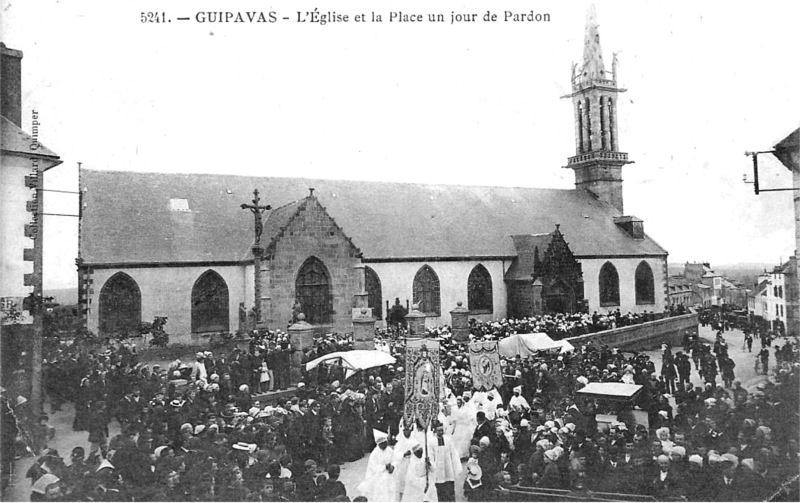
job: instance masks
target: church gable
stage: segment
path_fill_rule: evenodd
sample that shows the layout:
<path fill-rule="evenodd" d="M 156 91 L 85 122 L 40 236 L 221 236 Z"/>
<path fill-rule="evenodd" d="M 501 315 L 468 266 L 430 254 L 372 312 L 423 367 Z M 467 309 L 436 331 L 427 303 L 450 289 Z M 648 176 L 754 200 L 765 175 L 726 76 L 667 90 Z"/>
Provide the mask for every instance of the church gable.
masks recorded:
<path fill-rule="evenodd" d="M 512 237 L 518 254 L 504 277 L 509 287 L 509 315 L 513 317 L 523 317 L 550 312 L 565 312 L 569 313 L 585 309 L 584 292 L 581 265 L 575 257 L 559 228 L 558 223 L 553 233 L 536 235 L 518 235 Z"/>
<path fill-rule="evenodd" d="M 267 270 L 262 273 L 263 290 L 268 296 L 265 317 L 268 325 L 279 327 L 290 322 L 295 301 L 300 302 L 299 311 L 305 314 L 309 322 L 338 331 L 347 331 L 350 326 L 354 295 L 360 283 L 356 266 L 361 263 L 359 250 L 314 196 L 310 195 L 304 199 L 274 210 L 264 225 L 264 233 L 269 240 L 265 252 L 265 263 Z"/>

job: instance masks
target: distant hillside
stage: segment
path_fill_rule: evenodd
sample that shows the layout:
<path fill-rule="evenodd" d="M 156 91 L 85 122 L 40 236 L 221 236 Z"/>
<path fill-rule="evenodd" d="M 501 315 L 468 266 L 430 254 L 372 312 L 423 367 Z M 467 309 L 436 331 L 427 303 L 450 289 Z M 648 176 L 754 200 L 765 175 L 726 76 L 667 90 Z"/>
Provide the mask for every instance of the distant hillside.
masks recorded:
<path fill-rule="evenodd" d="M 771 271 L 778 263 L 755 263 L 717 264 L 711 263 L 711 267 L 714 272 L 718 274 L 726 277 L 732 281 L 739 282 L 750 285 L 756 282 L 758 276 L 764 272 L 764 270 Z M 670 275 L 678 275 L 683 273 L 684 269 L 684 264 L 670 263 L 668 266 Z"/>
<path fill-rule="evenodd" d="M 68 288 L 64 289 L 58 289 L 44 290 L 44 297 L 53 297 L 56 303 L 63 305 L 74 305 L 78 303 L 78 295 L 77 288 Z"/>

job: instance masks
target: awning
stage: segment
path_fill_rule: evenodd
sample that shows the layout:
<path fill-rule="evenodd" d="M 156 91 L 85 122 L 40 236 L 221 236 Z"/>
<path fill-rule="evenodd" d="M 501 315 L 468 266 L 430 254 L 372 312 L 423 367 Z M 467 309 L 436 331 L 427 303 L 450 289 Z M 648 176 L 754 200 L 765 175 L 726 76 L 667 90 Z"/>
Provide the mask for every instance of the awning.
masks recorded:
<path fill-rule="evenodd" d="M 516 334 L 499 341 L 499 351 L 502 356 L 512 358 L 519 354 L 522 358 L 539 351 L 554 350 L 560 350 L 564 352 L 575 349 L 568 341 L 555 341 L 544 333 L 532 333 L 530 334 Z M 561 348 L 567 348 L 566 350 Z"/>
<path fill-rule="evenodd" d="M 377 350 L 354 350 L 350 351 L 346 351 L 330 353 L 311 361 L 306 364 L 306 371 L 311 370 L 321 364 L 338 364 L 346 369 L 346 378 L 348 378 L 358 371 L 366 369 L 395 363 L 396 359 L 388 353 Z"/>

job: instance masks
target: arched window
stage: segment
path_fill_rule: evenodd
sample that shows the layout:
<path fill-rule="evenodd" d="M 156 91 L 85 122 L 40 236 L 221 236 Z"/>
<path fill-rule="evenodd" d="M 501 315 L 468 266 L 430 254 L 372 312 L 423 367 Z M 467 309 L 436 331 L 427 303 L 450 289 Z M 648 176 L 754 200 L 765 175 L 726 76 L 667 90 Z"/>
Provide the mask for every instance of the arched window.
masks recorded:
<path fill-rule="evenodd" d="M 305 315 L 307 323 L 318 324 L 330 323 L 333 312 L 333 299 L 330 286 L 330 276 L 324 264 L 317 257 L 309 257 L 299 270 L 296 281 L 296 298 L 300 303 L 301 312 Z"/>
<path fill-rule="evenodd" d="M 199 277 L 192 288 L 191 299 L 191 329 L 193 333 L 199 333 L 229 331 L 229 294 L 227 285 L 223 278 L 216 272 L 212 270 L 208 270 Z"/>
<path fill-rule="evenodd" d="M 643 260 L 638 266 L 635 273 L 635 288 L 636 304 L 638 305 L 655 303 L 655 291 L 653 273 L 651 267 Z"/>
<path fill-rule="evenodd" d="M 468 308 L 471 313 L 478 314 L 491 313 L 493 310 L 493 296 L 491 275 L 488 271 L 482 264 L 478 264 L 472 270 L 468 278 Z"/>
<path fill-rule="evenodd" d="M 365 267 L 365 289 L 368 295 L 368 307 L 372 308 L 372 312 L 374 317 L 379 320 L 383 318 L 382 313 L 382 291 L 380 279 L 375 271 L 369 267 Z"/>
<path fill-rule="evenodd" d="M 430 316 L 440 316 L 440 285 L 438 277 L 430 266 L 424 265 L 417 273 L 413 282 L 413 304 L 419 304 L 419 310 Z"/>
<path fill-rule="evenodd" d="M 123 334 L 136 335 L 141 321 L 141 292 L 135 281 L 128 275 L 120 271 L 106 281 L 101 290 L 99 300 L 99 335 Z"/>
<path fill-rule="evenodd" d="M 580 101 L 577 103 L 578 133 L 578 153 L 581 154 L 585 151 L 584 145 L 583 114 L 583 105 Z"/>
<path fill-rule="evenodd" d="M 617 306 L 620 304 L 619 285 L 619 276 L 615 267 L 610 262 L 606 262 L 601 268 L 599 276 L 599 294 L 601 306 Z"/>

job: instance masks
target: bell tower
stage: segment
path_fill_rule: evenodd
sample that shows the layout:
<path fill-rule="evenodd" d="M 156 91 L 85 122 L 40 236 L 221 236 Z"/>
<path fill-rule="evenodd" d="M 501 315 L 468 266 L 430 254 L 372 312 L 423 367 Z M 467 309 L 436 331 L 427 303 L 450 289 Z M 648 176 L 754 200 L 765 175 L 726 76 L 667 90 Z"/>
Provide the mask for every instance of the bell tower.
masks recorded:
<path fill-rule="evenodd" d="M 567 168 L 574 170 L 576 188 L 588 190 L 623 214 L 622 167 L 634 161 L 628 161 L 628 154 L 619 151 L 617 120 L 618 94 L 627 90 L 617 87 L 617 62 L 615 54 L 611 72 L 607 72 L 604 65 L 594 5 L 587 11 L 583 59 L 581 64 L 573 63 L 571 81 L 572 94 L 563 97 L 572 98 L 575 121 L 576 151 L 575 156 L 568 158 Z"/>

